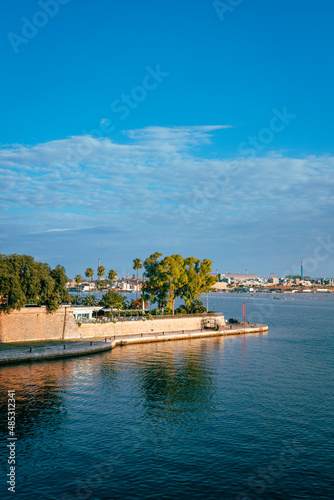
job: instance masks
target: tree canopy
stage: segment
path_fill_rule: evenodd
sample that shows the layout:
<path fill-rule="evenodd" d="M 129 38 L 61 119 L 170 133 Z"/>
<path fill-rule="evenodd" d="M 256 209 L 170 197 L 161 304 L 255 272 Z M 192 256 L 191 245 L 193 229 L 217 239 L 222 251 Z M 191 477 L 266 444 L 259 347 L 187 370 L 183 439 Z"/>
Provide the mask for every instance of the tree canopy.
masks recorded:
<path fill-rule="evenodd" d="M 76 275 L 74 279 L 76 283 L 78 288 L 78 293 L 80 297 L 80 291 L 79 286 L 83 280 L 82 276 L 79 274 L 77 275 Z"/>
<path fill-rule="evenodd" d="M 135 258 L 133 261 L 133 269 L 138 271 L 138 270 L 143 268 L 142 262 L 140 258 Z"/>
<path fill-rule="evenodd" d="M 187 285 L 183 288 L 181 296 L 183 298 L 188 309 L 193 309 L 200 305 L 199 296 L 210 291 L 217 279 L 210 274 L 212 271 L 211 267 L 212 265 L 212 261 L 205 259 L 202 261 L 193 257 L 189 257 L 184 260 L 185 271 L 187 278 Z"/>
<path fill-rule="evenodd" d="M 162 253 L 157 252 L 148 257 L 144 262 L 144 270 L 145 268 L 144 276 L 149 280 L 143 285 L 142 289 L 144 300 L 158 303 L 158 307 L 161 308 L 166 307 L 168 300 L 167 296 L 168 292 L 168 288 L 165 282 L 162 286 L 158 270 L 159 266 L 159 258 L 162 257 Z"/>
<path fill-rule="evenodd" d="M 58 265 L 53 271 L 47 263 L 36 262 L 32 256 L 12 254 L 13 255 L 0 255 L 0 302 L 7 313 L 13 309 L 19 309 L 26 304 L 46 305 L 50 311 L 56 310 L 64 299 L 67 298 L 68 294 L 64 287 L 68 280 L 64 267 Z"/>
<path fill-rule="evenodd" d="M 98 266 L 97 273 L 99 278 L 105 275 L 105 267 L 103 266 Z"/>
<path fill-rule="evenodd" d="M 124 309 L 126 304 L 125 303 L 125 298 L 121 295 L 114 291 L 109 291 L 105 294 L 104 294 L 100 302 L 100 305 L 105 308 L 111 308 Z"/>
<path fill-rule="evenodd" d="M 87 268 L 85 272 L 85 276 L 88 278 L 89 277 L 90 279 L 91 281 L 94 275 L 94 270 L 91 268 Z"/>
<path fill-rule="evenodd" d="M 211 290 L 212 285 L 217 279 L 211 275 L 212 261 L 206 259 L 202 260 L 191 257 L 183 258 L 179 253 L 164 257 L 161 253 L 157 252 L 148 257 L 143 264 L 140 259 L 134 259 L 133 267 L 137 272 L 137 285 L 138 283 L 138 270 L 144 267 L 144 273 L 145 281 L 142 288 L 142 299 L 131 302 L 133 308 L 140 308 L 142 300 L 157 303 L 159 309 L 171 310 L 174 315 L 175 300 L 180 297 L 186 304 L 181 308 L 189 313 L 201 311 L 203 305 L 199 299 L 200 295 Z M 46 305 L 50 311 L 56 310 L 63 301 L 70 300 L 65 286 L 68 280 L 64 267 L 58 265 L 52 270 L 48 264 L 35 261 L 33 257 L 26 255 L 0 255 L 0 305 L 2 310 L 9 311 L 13 309 L 19 309 L 26 304 Z M 106 308 L 125 308 L 127 304 L 123 296 L 111 290 L 103 296 L 100 305 Z M 102 265 L 98 267 L 99 293 L 102 284 L 101 277 L 105 275 L 105 269 Z M 97 301 L 94 296 L 89 296 L 84 302 L 93 306 Z M 116 270 L 110 270 L 107 277 L 112 281 L 117 278 Z M 88 277 L 93 277 L 93 270 L 89 267 L 84 274 Z M 75 277 L 78 288 L 83 279 L 80 274 Z M 78 303 L 82 302 L 78 296 Z"/>
<path fill-rule="evenodd" d="M 117 271 L 112 269 L 111 269 L 108 274 L 108 279 L 111 281 L 115 281 L 113 280 L 117 279 Z"/>
<path fill-rule="evenodd" d="M 137 279 L 136 296 L 136 301 L 138 298 L 138 271 L 143 268 L 143 266 L 142 262 L 140 258 L 135 258 L 133 261 L 133 269 L 137 271 Z"/>
<path fill-rule="evenodd" d="M 185 302 L 188 312 L 195 312 L 202 304 L 199 300 L 199 296 L 204 293 L 209 291 L 217 279 L 211 275 L 211 270 L 212 261 L 205 259 L 202 261 L 193 257 L 185 258 L 178 254 L 171 255 L 159 260 L 163 255 L 157 252 L 144 261 L 145 275 L 148 280 L 143 287 L 143 298 L 152 302 L 157 302 L 159 308 L 171 307 L 174 315 L 174 307 L 176 298 L 183 298 Z"/>

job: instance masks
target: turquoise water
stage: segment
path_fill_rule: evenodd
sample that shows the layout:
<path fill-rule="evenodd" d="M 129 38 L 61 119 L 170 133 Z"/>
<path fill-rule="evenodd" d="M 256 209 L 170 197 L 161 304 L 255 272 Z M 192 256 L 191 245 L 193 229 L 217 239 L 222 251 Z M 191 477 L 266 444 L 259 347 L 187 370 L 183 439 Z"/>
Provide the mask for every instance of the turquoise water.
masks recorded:
<path fill-rule="evenodd" d="M 212 294 L 209 307 L 224 312 L 226 317 L 241 317 L 242 304 L 245 300 L 248 320 L 265 322 L 271 328 L 267 334 L 203 339 L 128 346 L 101 354 L 52 362 L 4 367 L 0 372 L 1 394 L 1 461 L 0 498 L 31 499 L 190 499 L 333 499 L 333 296 L 297 297 L 292 301 L 276 301 L 269 295 L 251 299 L 247 296 Z M 8 472 L 6 442 L 7 390 L 16 390 L 16 459 L 16 495 L 7 491 L 6 476 Z"/>

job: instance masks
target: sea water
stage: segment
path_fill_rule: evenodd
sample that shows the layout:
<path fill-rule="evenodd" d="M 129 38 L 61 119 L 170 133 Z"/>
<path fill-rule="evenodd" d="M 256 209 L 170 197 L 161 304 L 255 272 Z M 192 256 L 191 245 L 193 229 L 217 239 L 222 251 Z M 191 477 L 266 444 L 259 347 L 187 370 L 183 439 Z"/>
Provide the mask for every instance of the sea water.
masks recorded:
<path fill-rule="evenodd" d="M 208 307 L 229 317 L 242 318 L 242 302 L 246 303 L 246 321 L 269 324 L 269 333 L 166 342 L 118 347 L 110 352 L 77 358 L 2 367 L 0 371 L 1 397 L 1 461 L 0 498 L 56 500 L 131 499 L 285 499 L 333 499 L 333 472 L 334 456 L 333 433 L 333 295 L 294 296 L 294 300 L 275 300 L 273 295 L 210 294 Z M 8 391 L 15 391 L 16 428 L 15 433 L 15 494 L 9 491 L 8 476 Z"/>

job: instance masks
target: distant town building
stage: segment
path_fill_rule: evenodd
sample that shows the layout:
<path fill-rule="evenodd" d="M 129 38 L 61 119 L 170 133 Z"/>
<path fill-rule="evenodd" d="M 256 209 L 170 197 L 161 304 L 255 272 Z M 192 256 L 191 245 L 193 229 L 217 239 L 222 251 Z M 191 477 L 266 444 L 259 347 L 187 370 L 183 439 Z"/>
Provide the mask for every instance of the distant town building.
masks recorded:
<path fill-rule="evenodd" d="M 246 274 L 238 273 L 227 273 L 221 276 L 226 277 L 224 278 L 229 279 L 238 282 L 253 281 L 258 280 L 261 278 L 256 274 L 252 274 L 244 273 Z"/>
<path fill-rule="evenodd" d="M 277 278 L 273 276 L 274 277 L 270 277 L 268 281 L 268 283 L 276 285 L 279 283 L 279 278 Z"/>
<path fill-rule="evenodd" d="M 224 290 L 226 289 L 228 284 L 226 283 L 228 282 L 220 282 L 218 281 L 212 285 L 212 289 L 217 290 Z"/>

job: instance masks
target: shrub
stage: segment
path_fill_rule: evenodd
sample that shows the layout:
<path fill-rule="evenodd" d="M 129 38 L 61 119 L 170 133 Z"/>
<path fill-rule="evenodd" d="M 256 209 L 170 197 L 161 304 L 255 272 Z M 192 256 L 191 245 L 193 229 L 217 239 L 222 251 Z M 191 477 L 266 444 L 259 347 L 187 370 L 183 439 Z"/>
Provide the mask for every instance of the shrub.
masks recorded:
<path fill-rule="evenodd" d="M 188 313 L 187 308 L 183 305 L 179 306 L 175 311 L 175 314 L 186 314 Z"/>

